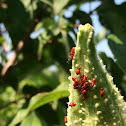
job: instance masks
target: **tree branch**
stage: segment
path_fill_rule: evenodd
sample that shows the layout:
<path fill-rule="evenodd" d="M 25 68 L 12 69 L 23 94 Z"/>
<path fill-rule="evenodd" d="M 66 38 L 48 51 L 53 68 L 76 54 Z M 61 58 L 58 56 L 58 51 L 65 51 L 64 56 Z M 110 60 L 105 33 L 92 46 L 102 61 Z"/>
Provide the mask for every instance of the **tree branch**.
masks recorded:
<path fill-rule="evenodd" d="M 91 11 L 80 20 L 80 23 L 76 23 L 74 26 L 74 28 L 77 28 L 79 25 L 80 24 L 87 20 L 92 13 L 98 9 L 104 4 L 109 1 L 107 0 L 103 0 L 103 1 L 98 7 Z"/>
<path fill-rule="evenodd" d="M 21 41 L 18 42 L 17 48 L 14 54 L 10 60 L 8 60 L 8 61 L 3 68 L 1 72 L 0 82 L 2 82 L 5 76 L 6 75 L 9 68 L 9 67 L 13 65 L 18 55 L 21 51 L 24 45 L 24 43 L 26 43 L 30 37 L 30 35 L 33 31 L 35 27 L 38 23 L 40 21 L 44 18 L 44 15 L 42 15 L 42 11 L 37 15 L 36 15 L 31 26 L 28 31 L 24 36 Z M 47 8 L 47 6 L 44 7 Z"/>

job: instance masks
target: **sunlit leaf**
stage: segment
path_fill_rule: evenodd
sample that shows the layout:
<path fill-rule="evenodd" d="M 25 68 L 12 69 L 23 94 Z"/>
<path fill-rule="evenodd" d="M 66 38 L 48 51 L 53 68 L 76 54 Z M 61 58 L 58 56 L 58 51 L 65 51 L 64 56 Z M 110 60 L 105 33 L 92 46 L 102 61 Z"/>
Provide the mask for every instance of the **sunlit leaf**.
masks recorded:
<path fill-rule="evenodd" d="M 99 7 L 97 10 L 99 17 L 99 19 L 103 26 L 104 25 L 108 30 L 109 28 L 110 32 L 115 34 L 118 35 L 126 34 L 126 22 L 125 24 L 126 20 L 125 12 L 126 10 L 126 2 L 125 2 L 120 5 L 115 5 L 114 1 L 112 0 L 108 0 L 104 5 Z"/>
<path fill-rule="evenodd" d="M 119 65 L 121 67 L 124 72 L 126 72 L 126 62 L 125 64 L 126 60 L 126 54 L 125 56 L 126 52 L 126 36 L 117 36 L 113 34 L 110 34 L 108 37 L 108 43 L 110 47 L 110 48 L 112 51 L 115 57 L 116 58 Z"/>
<path fill-rule="evenodd" d="M 20 126 L 43 126 L 41 120 L 40 119 L 35 112 L 32 112 L 28 117 L 24 119 Z"/>
<path fill-rule="evenodd" d="M 106 29 L 102 29 L 95 37 L 95 44 L 97 44 L 102 40 L 104 39 L 107 32 L 107 30 Z"/>
<path fill-rule="evenodd" d="M 106 68 L 109 73 L 109 74 L 113 76 L 113 80 L 114 82 L 121 92 L 122 95 L 125 96 L 126 96 L 126 85 L 125 78 L 125 74 L 122 70 L 118 65 L 116 62 L 114 62 L 112 58 L 107 57 L 105 53 L 101 52 L 99 55 L 100 57 L 103 61 L 103 62 L 106 66 Z"/>
<path fill-rule="evenodd" d="M 69 92 L 68 91 L 63 89 L 63 90 L 58 91 L 60 90 L 55 90 L 49 93 L 41 94 L 39 94 L 33 97 L 32 98 L 29 105 L 29 109 L 32 110 L 33 110 L 51 101 L 57 99 L 69 96 Z M 63 86 L 62 88 L 64 88 Z"/>
<path fill-rule="evenodd" d="M 51 6 L 52 6 L 52 3 L 48 0 L 39 0 L 42 2 Z"/>
<path fill-rule="evenodd" d="M 19 111 L 15 117 L 12 121 L 9 126 L 13 126 L 19 123 L 26 118 L 26 117 L 30 111 L 32 111 L 37 108 L 54 100 L 69 96 L 69 93 L 66 86 L 63 84 L 61 85 L 56 89 L 50 92 L 46 93 L 39 93 L 31 98 L 28 108 L 19 110 Z"/>
<path fill-rule="evenodd" d="M 62 9 L 66 6 L 69 1 L 70 0 L 53 0 L 53 6 L 54 14 L 59 14 Z"/>

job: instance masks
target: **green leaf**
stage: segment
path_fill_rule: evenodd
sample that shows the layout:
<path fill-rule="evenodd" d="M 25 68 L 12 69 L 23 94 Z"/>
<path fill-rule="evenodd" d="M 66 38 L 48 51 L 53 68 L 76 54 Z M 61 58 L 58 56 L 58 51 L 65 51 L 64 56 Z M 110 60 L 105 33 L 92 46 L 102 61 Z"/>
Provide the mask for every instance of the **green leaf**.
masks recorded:
<path fill-rule="evenodd" d="M 58 87 L 59 81 L 59 72 L 50 71 L 48 68 L 43 68 L 41 65 L 37 67 L 30 71 L 31 72 L 24 76 L 26 77 L 20 81 L 19 84 L 20 87 L 19 88 L 20 92 L 22 90 L 24 86 L 28 85 L 34 87 L 38 89 L 42 87 L 47 86 L 51 88 L 52 89 L 54 89 L 57 85 Z M 27 93 L 26 91 L 27 95 L 29 93 L 27 89 Z"/>
<path fill-rule="evenodd" d="M 54 19 L 52 18 L 46 17 L 48 18 L 43 19 L 42 24 L 43 22 L 43 28 L 47 29 L 47 30 L 52 28 L 56 26 L 54 25 L 57 25 Z"/>
<path fill-rule="evenodd" d="M 69 55 L 70 51 L 69 53 L 70 49 L 70 46 L 69 46 L 67 34 L 69 34 L 64 30 L 61 31 L 64 47 L 65 45 L 66 52 L 69 57 Z"/>
<path fill-rule="evenodd" d="M 46 93 L 39 93 L 31 98 L 28 108 L 19 110 L 19 111 L 15 117 L 12 121 L 9 126 L 14 126 L 19 123 L 26 118 L 29 112 L 32 111 L 37 108 L 50 102 L 54 100 L 57 100 L 61 98 L 69 96 L 69 93 L 66 86 L 64 85 L 66 84 L 62 84 L 54 90 L 50 92 Z"/>
<path fill-rule="evenodd" d="M 68 74 L 69 72 L 68 68 L 69 69 L 71 67 L 70 64 L 67 64 L 68 57 L 67 56 L 65 47 L 63 43 L 59 43 L 59 40 L 58 39 L 60 39 L 59 37 L 57 40 L 54 44 L 53 42 L 49 49 L 51 49 L 53 59 L 59 63 L 64 69 Z"/>
<path fill-rule="evenodd" d="M 56 22 L 55 22 L 54 18 L 45 18 L 44 20 L 43 18 L 42 24 L 43 25 L 39 25 L 38 29 L 40 26 L 42 26 L 46 31 L 47 29 L 46 34 L 50 31 L 53 33 L 50 35 L 54 34 L 52 35 L 57 36 L 60 32 L 60 27 L 58 23 Z M 41 35 L 43 36 L 43 32 Z"/>
<path fill-rule="evenodd" d="M 36 26 L 34 30 L 34 32 L 35 32 L 41 29 L 43 25 L 42 21 L 41 23 L 40 21 Z"/>
<path fill-rule="evenodd" d="M 0 126 L 7 126 L 10 121 L 11 118 L 15 116 L 15 115 L 18 111 L 18 105 L 16 104 L 11 104 L 10 102 L 15 100 L 16 93 L 14 89 L 10 86 L 6 87 L 1 87 L 0 90 Z M 22 104 L 20 101 L 20 106 L 22 106 Z"/>
<path fill-rule="evenodd" d="M 0 36 L 0 45 L 2 45 L 5 40 L 4 37 Z"/>
<path fill-rule="evenodd" d="M 54 5 L 48 0 L 39 0 L 42 2 L 52 7 Z"/>
<path fill-rule="evenodd" d="M 104 5 L 100 6 L 97 10 L 99 17 L 99 19 L 102 24 L 103 25 L 113 33 L 117 35 L 126 34 L 126 18 L 125 14 L 126 10 L 126 2 L 125 2 L 120 5 L 115 5 L 114 1 L 112 0 L 108 0 Z"/>
<path fill-rule="evenodd" d="M 64 70 L 65 69 L 60 68 L 60 66 L 52 65 L 48 67 L 44 68 L 43 67 L 43 66 L 38 64 L 38 65 L 27 74 L 25 76 L 19 83 L 19 92 L 23 92 L 21 91 L 26 87 L 24 86 L 29 87 L 36 88 L 37 91 L 44 87 L 47 87 L 46 90 L 44 88 L 44 91 L 48 91 L 55 89 L 59 84 L 65 82 L 67 80 L 68 76 Z M 27 89 L 25 93 L 24 91 L 24 93 L 33 95 L 33 92 L 35 92 L 35 88 L 34 91 L 30 89 Z M 50 67 L 56 68 L 55 71 L 50 70 Z M 69 83 L 67 82 L 66 82 L 67 84 Z"/>
<path fill-rule="evenodd" d="M 107 32 L 107 30 L 105 28 L 101 30 L 95 37 L 95 44 L 97 44 L 102 40 L 104 39 Z"/>
<path fill-rule="evenodd" d="M 66 90 L 59 90 L 61 91 L 55 90 L 57 91 L 53 91 L 49 93 L 44 94 L 40 94 L 36 95 L 33 97 L 32 98 L 30 101 L 29 108 L 31 111 L 41 106 L 50 102 L 51 101 L 61 98 L 69 96 L 69 92 Z"/>
<path fill-rule="evenodd" d="M 45 4 L 41 4 L 43 3 L 41 1 L 29 0 L 12 0 L 10 1 L 5 1 L 8 7 L 6 9 L 2 9 L 0 17 L 0 22 L 4 23 L 5 26 L 11 38 L 13 45 L 14 49 L 16 48 L 19 41 L 23 39 L 24 39 L 24 35 L 25 37 L 28 32 L 29 34 L 33 31 L 32 30 L 35 26 L 33 25 L 35 21 L 34 20 L 36 17 L 41 19 L 39 15 L 38 17 L 39 14 L 43 15 L 44 19 L 49 14 L 47 9 L 44 9 Z M 16 6 L 13 6 L 13 2 L 14 4 Z M 27 37 L 29 36 L 28 34 Z M 29 32 L 30 30 L 30 33 Z M 32 47 L 32 44 L 31 45 Z"/>
<path fill-rule="evenodd" d="M 72 5 L 79 5 L 84 4 L 84 1 L 80 0 L 70 0 L 67 6 L 68 7 Z"/>
<path fill-rule="evenodd" d="M 32 112 L 28 117 L 24 119 L 20 126 L 43 126 L 41 121 L 35 112 Z"/>
<path fill-rule="evenodd" d="M 9 125 L 10 126 L 14 126 L 22 121 L 23 118 L 23 121 L 28 114 L 29 110 L 27 109 L 20 109 L 15 117 Z"/>
<path fill-rule="evenodd" d="M 54 14 L 59 14 L 64 7 L 66 6 L 69 1 L 70 0 L 53 0 L 53 6 Z"/>
<path fill-rule="evenodd" d="M 125 56 L 126 52 L 126 36 L 120 35 L 122 36 L 117 36 L 113 34 L 110 34 L 108 37 L 108 43 L 110 47 L 110 48 L 112 51 L 115 57 L 116 58 L 119 65 L 122 69 L 125 73 L 126 71 L 126 54 Z"/>
<path fill-rule="evenodd" d="M 112 59 L 108 57 L 107 57 L 105 53 L 101 52 L 99 55 L 101 59 L 102 59 L 104 64 L 106 64 L 106 68 L 109 74 L 113 76 L 113 80 L 114 82 L 120 90 L 122 95 L 122 96 L 126 96 L 126 83 L 124 82 L 125 78 L 124 80 L 125 76 L 125 74 L 122 70 L 118 65 L 117 63 L 112 60 L 114 59 Z M 124 97 L 125 99 L 126 101 L 126 97 Z"/>
<path fill-rule="evenodd" d="M 22 79 L 32 70 L 39 66 L 40 66 L 40 64 L 37 60 L 35 56 L 34 58 L 34 55 L 30 55 L 32 56 L 29 56 L 28 60 L 24 60 L 21 64 L 19 61 L 19 65 L 18 63 L 15 67 L 11 68 L 13 67 L 9 68 L 13 70 L 9 70 L 7 75 L 6 78 L 6 80 L 2 83 L 5 84 L 9 84 L 10 85 L 15 89 L 19 88 L 18 87 L 18 82 Z M 24 71 L 25 69 L 25 73 Z"/>
<path fill-rule="evenodd" d="M 92 21 L 90 17 L 89 17 L 85 19 L 85 18 L 87 15 L 88 14 L 83 11 L 77 9 L 73 12 L 73 16 L 70 18 L 68 18 L 70 22 L 72 22 L 74 25 L 76 23 L 76 19 L 77 20 L 81 21 L 81 24 L 89 23 L 92 24 Z"/>
<path fill-rule="evenodd" d="M 24 34 L 28 28 L 31 24 L 31 21 L 29 11 L 28 13 L 27 8 L 25 8 L 22 2 L 18 0 L 19 1 L 15 0 L 10 0 L 12 1 L 6 1 L 7 6 L 8 6 L 7 8 L 2 10 L 1 13 L 0 17 L 1 21 L 2 22 L 3 22 L 11 38 L 13 45 L 14 48 L 16 48 L 18 41 L 22 40 L 22 38 L 24 35 Z"/>
<path fill-rule="evenodd" d="M 49 41 L 50 37 L 49 35 L 48 37 L 46 30 L 45 32 L 38 36 L 39 43 L 37 52 L 37 56 L 38 60 L 40 60 L 42 56 L 43 48 L 45 44 Z M 44 37 L 44 35 L 45 35 L 45 36 Z"/>

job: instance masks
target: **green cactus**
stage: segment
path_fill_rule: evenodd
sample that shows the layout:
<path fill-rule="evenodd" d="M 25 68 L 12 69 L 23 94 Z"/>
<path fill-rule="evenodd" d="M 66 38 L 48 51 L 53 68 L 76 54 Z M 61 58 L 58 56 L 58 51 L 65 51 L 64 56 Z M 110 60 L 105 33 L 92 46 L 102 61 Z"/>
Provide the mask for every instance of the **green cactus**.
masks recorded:
<path fill-rule="evenodd" d="M 94 29 L 90 24 L 86 24 L 84 25 L 80 25 L 78 34 L 77 35 L 77 44 L 72 62 L 72 69 L 70 69 L 71 75 L 69 78 L 70 82 L 69 89 L 70 94 L 69 99 L 67 113 L 67 121 L 66 126 L 126 126 L 126 104 L 123 99 L 123 95 L 122 97 L 119 92 L 117 87 L 114 85 L 113 81 L 113 77 L 108 74 L 105 69 L 105 66 L 101 65 L 102 61 L 99 62 L 98 58 L 97 58 L 95 46 L 94 41 Z M 78 89 L 74 89 L 73 86 L 74 80 L 73 82 L 72 77 L 74 77 L 78 80 L 79 80 L 81 74 L 87 75 L 88 77 L 88 81 L 89 85 L 87 91 L 87 98 L 84 100 L 82 100 L 83 95 L 81 93 Z M 93 87 L 91 86 L 93 77 L 94 78 L 96 78 L 96 82 L 94 86 Z M 77 76 L 76 71 L 80 66 L 80 74 L 78 75 Z M 70 106 L 71 102 L 72 103 L 76 103 L 76 106 Z M 100 96 L 100 89 L 102 94 Z"/>

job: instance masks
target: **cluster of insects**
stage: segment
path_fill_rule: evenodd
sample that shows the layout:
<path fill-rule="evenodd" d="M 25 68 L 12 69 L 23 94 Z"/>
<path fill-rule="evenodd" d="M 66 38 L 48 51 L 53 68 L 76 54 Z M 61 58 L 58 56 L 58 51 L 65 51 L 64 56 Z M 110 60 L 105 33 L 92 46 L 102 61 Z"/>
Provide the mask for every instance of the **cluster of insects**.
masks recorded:
<path fill-rule="evenodd" d="M 79 77 L 79 79 L 78 79 L 74 77 L 72 77 L 73 83 L 73 87 L 74 89 L 78 89 L 79 92 L 83 95 L 82 100 L 85 100 L 87 97 L 87 93 L 91 86 L 93 87 L 96 83 L 96 78 L 93 78 L 91 82 L 92 83 L 89 83 L 88 78 L 88 76 L 83 74 L 81 74 L 80 76 L 81 71 L 80 73 L 81 68 L 79 66 L 76 71 L 76 75 L 80 75 Z M 74 46 L 71 50 L 70 54 L 71 58 L 72 61 L 74 56 L 75 51 L 75 47 Z M 103 97 L 104 95 L 104 91 L 102 87 L 100 90 L 100 96 Z M 76 106 L 77 105 L 74 101 L 73 103 L 70 103 L 69 106 L 72 107 Z M 64 122 L 67 123 L 67 116 L 64 117 Z"/>
<path fill-rule="evenodd" d="M 87 91 L 88 91 L 90 87 L 90 83 L 88 81 L 88 77 L 86 74 L 84 77 L 84 74 L 81 74 L 79 79 L 77 79 L 74 77 L 72 77 L 72 79 L 74 83 L 73 82 L 73 87 L 74 89 L 78 89 L 81 94 L 83 95 L 82 100 L 85 100 L 87 97 Z M 92 83 L 91 82 L 92 88 L 94 86 L 96 82 L 96 78 L 93 78 Z M 80 66 L 76 71 L 76 74 L 79 75 L 80 73 L 80 68 L 81 70 Z"/>

